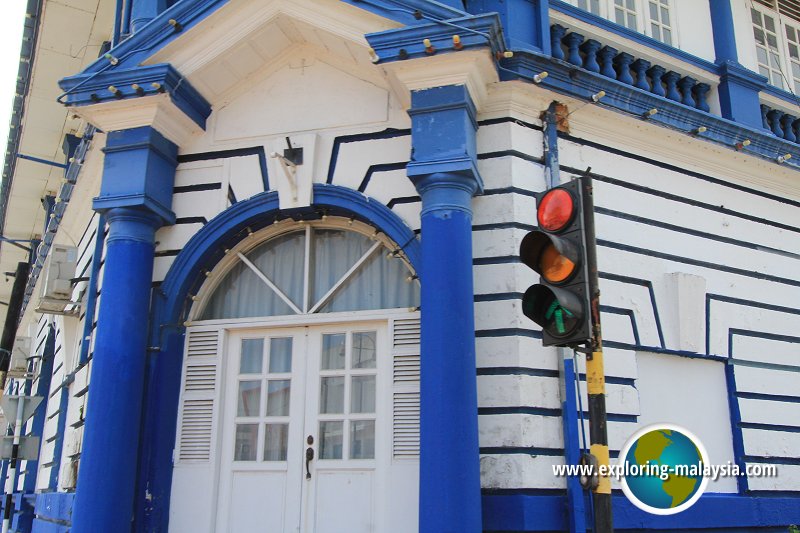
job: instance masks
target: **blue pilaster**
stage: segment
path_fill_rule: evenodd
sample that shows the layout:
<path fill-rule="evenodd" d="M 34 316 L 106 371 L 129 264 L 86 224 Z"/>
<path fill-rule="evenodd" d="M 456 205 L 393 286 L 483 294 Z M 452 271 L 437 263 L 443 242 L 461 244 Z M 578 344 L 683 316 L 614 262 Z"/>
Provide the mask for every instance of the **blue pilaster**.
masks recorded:
<path fill-rule="evenodd" d="M 476 165 L 475 133 L 477 129 L 474 106 L 465 86 L 447 86 L 412 92 L 412 160 L 407 167 L 407 172 L 422 198 L 421 341 L 421 380 L 420 533 L 479 533 L 482 529 L 479 460 L 473 293 L 471 228 L 472 222 L 471 198 L 483 186 Z"/>
<path fill-rule="evenodd" d="M 140 440 L 140 432 L 145 373 L 155 229 L 175 219 L 170 209 L 176 162 L 177 148 L 152 128 L 146 127 L 108 133 L 101 194 L 94 202 L 95 209 L 105 213 L 109 228 L 94 353 L 78 482 L 73 513 L 73 533 L 129 531 L 132 518 Z"/>
<path fill-rule="evenodd" d="M 167 5 L 167 0 L 132 0 L 131 11 L 131 30 L 134 33 L 140 30 L 160 13 L 166 9 Z"/>
<path fill-rule="evenodd" d="M 730 0 L 709 0 L 712 27 L 713 39 L 715 50 L 716 62 L 721 63 L 728 61 L 738 62 L 738 56 L 736 46 L 734 22 Z"/>
<path fill-rule="evenodd" d="M 759 93 L 766 85 L 767 79 L 739 64 L 735 36 L 735 30 L 731 4 L 730 0 L 709 0 L 716 60 L 720 70 L 720 83 L 718 89 L 722 116 L 729 119 L 757 129 L 762 129 L 760 109 Z"/>
<path fill-rule="evenodd" d="M 474 14 L 491 13 L 495 12 L 499 14 L 507 47 L 514 50 L 531 50 L 540 52 L 546 55 L 550 55 L 551 51 L 549 12 L 549 0 L 466 0 L 465 4 L 468 12 Z"/>
<path fill-rule="evenodd" d="M 755 129 L 761 129 L 763 125 L 760 108 L 759 92 L 767 85 L 767 78 L 751 71 L 739 64 L 731 61 L 720 64 L 720 82 L 718 89 L 722 116 Z"/>

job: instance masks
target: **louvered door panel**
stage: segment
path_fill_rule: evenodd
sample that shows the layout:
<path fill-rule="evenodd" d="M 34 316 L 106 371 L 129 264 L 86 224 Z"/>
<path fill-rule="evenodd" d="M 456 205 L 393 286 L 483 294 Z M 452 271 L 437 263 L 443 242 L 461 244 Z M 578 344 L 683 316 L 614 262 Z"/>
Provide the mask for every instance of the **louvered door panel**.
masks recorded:
<path fill-rule="evenodd" d="M 188 329 L 186 335 L 186 353 L 183 371 L 177 445 L 177 462 L 207 463 L 211 460 L 213 449 L 214 424 L 217 405 L 218 376 L 219 372 L 220 334 L 219 330 L 197 330 Z"/>
<path fill-rule="evenodd" d="M 393 457 L 397 459 L 415 459 L 419 457 L 420 425 L 420 320 L 418 316 L 408 319 L 397 319 L 392 322 L 393 391 L 392 431 Z"/>

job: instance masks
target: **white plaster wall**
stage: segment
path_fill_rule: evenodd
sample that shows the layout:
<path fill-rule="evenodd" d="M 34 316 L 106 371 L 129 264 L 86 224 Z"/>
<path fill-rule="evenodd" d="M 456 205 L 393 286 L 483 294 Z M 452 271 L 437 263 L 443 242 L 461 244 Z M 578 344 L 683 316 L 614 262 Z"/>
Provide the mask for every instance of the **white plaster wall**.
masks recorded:
<path fill-rule="evenodd" d="M 750 8 L 751 4 L 749 0 L 731 0 L 734 21 L 736 44 L 739 63 L 753 71 L 758 72 L 756 53 Z"/>
<path fill-rule="evenodd" d="M 723 363 L 643 352 L 637 352 L 636 356 L 639 372 L 638 390 L 641 409 L 639 426 L 661 423 L 672 423 L 684 427 L 697 436 L 704 446 L 713 465 L 724 465 L 734 460 L 731 428 Z M 715 482 L 711 480 L 706 492 L 736 492 L 737 484 L 735 478 L 721 478 Z"/>
<path fill-rule="evenodd" d="M 601 304 L 629 311 L 637 327 L 638 343 L 629 315 L 603 311 L 610 448 L 613 456 L 639 426 L 660 421 L 682 424 L 699 435 L 717 465 L 733 460 L 732 429 L 723 363 L 651 352 L 665 350 L 705 353 L 707 333 L 710 353 L 727 356 L 729 329 L 736 328 L 789 336 L 800 327 L 796 249 L 800 249 L 797 210 L 798 189 L 784 188 L 784 178 L 750 160 L 716 158 L 716 147 L 671 137 L 660 128 L 645 126 L 625 117 L 576 102 L 570 104 L 572 136 L 558 140 L 562 180 L 590 166 L 598 178 L 594 181 L 601 292 Z M 482 126 L 478 133 L 479 166 L 487 193 L 475 198 L 473 234 L 476 340 L 481 439 L 483 485 L 488 488 L 564 488 L 563 480 L 554 479 L 549 465 L 563 461 L 563 447 L 556 349 L 541 347 L 541 341 L 524 333 L 539 329 L 519 312 L 519 297 L 538 277 L 517 259 L 520 241 L 535 223 L 535 200 L 531 195 L 544 189 L 543 142 L 537 117 L 555 95 L 531 88 L 541 99 L 515 101 L 511 115 L 534 126 L 511 122 Z M 796 397 L 796 372 L 736 366 L 738 391 Z M 736 336 L 733 356 L 759 362 L 797 366 L 798 343 Z M 744 422 L 797 426 L 798 403 L 742 398 L 739 402 Z M 796 433 L 762 429 L 743 432 L 746 454 L 767 457 L 795 456 Z M 752 480 L 751 486 L 769 490 L 797 490 L 796 468 L 782 464 L 780 478 Z M 712 483 L 710 492 L 733 492 L 737 487 L 733 478 Z M 742 301 L 711 301 L 706 329 L 706 294 L 737 298 Z M 763 197 L 724 185 L 728 183 L 766 193 Z M 493 120 L 504 116 L 499 107 L 490 107 Z M 585 372 L 584 358 L 578 357 L 578 372 Z M 610 144 L 621 153 L 601 148 Z"/>
<path fill-rule="evenodd" d="M 711 24 L 710 8 L 708 2 L 699 2 L 695 0 L 672 0 L 672 10 L 678 35 L 677 47 L 701 58 L 714 62 L 715 57 Z"/>

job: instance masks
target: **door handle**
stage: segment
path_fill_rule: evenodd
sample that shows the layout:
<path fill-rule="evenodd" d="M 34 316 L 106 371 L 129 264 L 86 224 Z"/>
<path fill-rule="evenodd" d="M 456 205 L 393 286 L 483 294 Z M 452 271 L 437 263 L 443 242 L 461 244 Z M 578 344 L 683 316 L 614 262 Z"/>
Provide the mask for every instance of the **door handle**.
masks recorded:
<path fill-rule="evenodd" d="M 307 443 L 309 447 L 306 450 L 305 456 L 306 460 L 305 462 L 306 472 L 306 480 L 311 479 L 310 467 L 310 463 L 314 458 L 314 449 L 310 446 L 314 444 L 314 439 L 312 435 L 307 435 Z"/>
<path fill-rule="evenodd" d="M 306 450 L 306 460 L 305 464 L 306 468 L 306 479 L 311 479 L 310 467 L 310 463 L 314 458 L 314 449 L 309 446 Z"/>

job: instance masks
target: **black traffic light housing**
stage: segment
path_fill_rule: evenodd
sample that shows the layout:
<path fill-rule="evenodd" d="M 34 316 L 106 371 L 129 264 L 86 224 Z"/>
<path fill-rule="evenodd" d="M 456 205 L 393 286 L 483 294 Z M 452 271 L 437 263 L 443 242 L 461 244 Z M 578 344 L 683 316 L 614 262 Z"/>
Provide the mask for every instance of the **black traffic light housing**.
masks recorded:
<path fill-rule="evenodd" d="M 523 239 L 520 248 L 520 257 L 523 263 L 540 274 L 540 283 L 529 287 L 522 299 L 523 314 L 542 327 L 544 346 L 574 346 L 589 342 L 592 336 L 591 322 L 589 277 L 587 255 L 587 240 L 584 225 L 584 208 L 582 179 L 575 179 L 537 195 L 537 229 L 528 233 Z"/>

